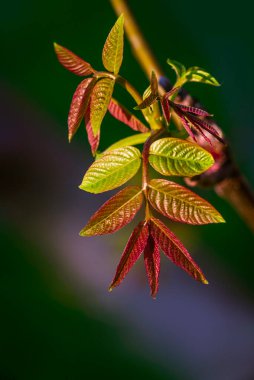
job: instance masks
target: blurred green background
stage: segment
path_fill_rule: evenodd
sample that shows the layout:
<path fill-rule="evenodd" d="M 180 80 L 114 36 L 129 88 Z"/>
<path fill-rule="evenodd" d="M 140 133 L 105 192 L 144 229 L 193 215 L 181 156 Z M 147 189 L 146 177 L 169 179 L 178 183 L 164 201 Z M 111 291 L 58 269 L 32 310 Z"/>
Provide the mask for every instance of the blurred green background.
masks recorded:
<path fill-rule="evenodd" d="M 56 41 L 82 57 L 98 69 L 102 68 L 101 51 L 106 37 L 115 20 L 115 16 L 108 1 L 51 1 L 35 2 L 15 1 L 3 3 L 0 16 L 1 44 L 0 76 L 1 118 L 1 263 L 0 291 L 1 295 L 1 343 L 0 380 L 50 379 L 122 378 L 220 380 L 250 380 L 254 378 L 254 313 L 253 236 L 232 208 L 211 191 L 197 191 L 212 203 L 227 220 L 227 224 L 201 227 L 174 225 L 173 229 L 184 242 L 200 264 L 210 281 L 209 288 L 195 283 L 166 260 L 162 260 L 161 288 L 156 301 L 150 300 L 142 260 L 137 264 L 120 288 L 108 295 L 107 287 L 112 277 L 122 249 L 135 222 L 112 237 L 83 239 L 77 235 L 90 216 L 108 196 L 103 194 L 94 197 L 81 191 L 77 188 L 88 165 L 92 161 L 84 129 L 80 129 L 72 144 L 68 145 L 66 120 L 72 95 L 80 79 L 62 68 L 55 57 L 52 43 Z M 247 1 L 243 1 L 240 7 L 234 7 L 217 0 L 210 4 L 202 2 L 137 1 L 131 0 L 129 4 L 143 32 L 166 73 L 173 79 L 173 75 L 165 62 L 168 57 L 178 60 L 189 66 L 196 65 L 206 68 L 222 83 L 222 87 L 216 88 L 193 84 L 187 88 L 213 113 L 229 139 L 237 162 L 249 182 L 254 186 L 253 127 L 253 96 L 254 80 L 252 72 L 254 61 L 252 18 Z M 141 92 L 147 87 L 147 80 L 132 55 L 127 41 L 121 75 L 128 77 Z M 128 135 L 128 130 L 107 115 L 102 131 L 104 148 L 117 139 Z M 130 99 L 125 100 L 129 107 L 133 106 Z M 118 91 L 119 98 L 123 99 L 122 91 Z"/>

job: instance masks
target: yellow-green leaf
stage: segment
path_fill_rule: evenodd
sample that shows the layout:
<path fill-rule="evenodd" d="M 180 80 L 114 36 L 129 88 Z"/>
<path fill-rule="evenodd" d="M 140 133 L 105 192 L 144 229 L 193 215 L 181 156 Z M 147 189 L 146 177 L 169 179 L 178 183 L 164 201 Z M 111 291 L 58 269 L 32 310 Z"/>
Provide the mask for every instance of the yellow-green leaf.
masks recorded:
<path fill-rule="evenodd" d="M 149 182 L 148 191 L 148 197 L 151 204 L 156 210 L 165 216 L 173 220 L 185 223 L 197 225 L 224 222 L 223 218 L 217 210 L 212 205 L 202 198 L 188 189 L 176 183 L 161 179 L 154 179 Z"/>
<path fill-rule="evenodd" d="M 141 164 L 141 155 L 139 149 L 129 146 L 127 147 L 121 148 L 106 152 L 97 159 L 90 167 L 86 173 L 80 186 L 82 190 L 93 193 L 99 193 L 114 189 L 120 186 L 126 182 L 136 174 Z"/>
<path fill-rule="evenodd" d="M 123 52 L 124 38 L 123 40 L 124 32 L 124 27 L 123 29 L 124 22 L 124 18 L 123 13 L 118 19 L 111 30 L 107 38 L 103 49 L 102 56 L 103 65 L 108 71 L 112 72 L 117 75 L 121 66 L 122 61 L 123 57 Z"/>
<path fill-rule="evenodd" d="M 214 160 L 211 154 L 197 144 L 189 142 L 188 141 L 175 138 L 163 138 L 156 141 L 151 145 L 150 150 L 149 161 L 155 170 L 164 175 L 173 176 L 182 176 L 191 177 L 200 174 L 205 171 L 213 165 Z"/>
<path fill-rule="evenodd" d="M 209 73 L 202 69 L 198 67 L 190 67 L 185 74 L 186 82 L 199 82 L 212 85 L 215 86 L 220 86 L 219 82 Z"/>
<path fill-rule="evenodd" d="M 182 77 L 185 74 L 186 70 L 185 66 L 179 62 L 175 60 L 169 59 L 167 59 L 167 62 L 175 72 L 177 76 L 178 79 Z"/>
<path fill-rule="evenodd" d="M 92 216 L 87 224 L 80 233 L 80 236 L 90 236 L 107 234 L 115 232 L 131 222 L 134 217 L 138 211 L 141 207 L 143 199 L 143 193 L 141 188 L 137 186 L 129 186 L 119 192 L 102 205 L 100 209 Z"/>
<path fill-rule="evenodd" d="M 101 124 L 104 117 L 106 113 L 112 96 L 114 85 L 114 80 L 109 78 L 101 78 L 96 84 L 93 90 L 91 98 L 91 111 L 90 116 L 92 129 L 95 136 L 99 133 Z"/>

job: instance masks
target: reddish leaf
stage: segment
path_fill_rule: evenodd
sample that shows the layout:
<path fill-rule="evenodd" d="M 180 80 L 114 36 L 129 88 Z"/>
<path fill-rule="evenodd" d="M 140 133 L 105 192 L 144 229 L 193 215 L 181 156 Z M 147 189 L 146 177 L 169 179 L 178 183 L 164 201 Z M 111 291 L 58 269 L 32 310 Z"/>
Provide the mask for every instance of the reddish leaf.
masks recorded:
<path fill-rule="evenodd" d="M 165 94 L 161 99 L 161 105 L 164 117 L 168 125 L 170 122 L 170 107 L 168 99 Z"/>
<path fill-rule="evenodd" d="M 143 199 L 143 193 L 141 189 L 137 186 L 130 186 L 125 188 L 112 197 L 100 207 L 100 208 L 90 219 L 87 224 L 80 233 L 81 236 L 91 236 L 107 234 L 112 233 L 120 229 L 126 225 L 131 222 L 134 217 L 141 207 Z"/>
<path fill-rule="evenodd" d="M 160 262 L 160 255 L 159 248 L 158 244 L 154 241 L 153 237 L 150 235 L 147 241 L 147 244 L 144 251 L 144 258 L 146 270 L 148 278 L 151 291 L 151 295 L 154 299 L 155 298 L 158 291 L 159 285 Z"/>
<path fill-rule="evenodd" d="M 148 225 L 146 221 L 141 221 L 138 225 L 134 230 L 131 235 L 128 241 L 123 253 L 116 271 L 115 277 L 110 285 L 109 289 L 110 291 L 115 287 L 119 285 L 128 273 L 132 267 L 138 259 L 144 250 L 146 245 L 149 234 L 149 230 Z"/>
<path fill-rule="evenodd" d="M 68 122 L 69 142 L 75 134 L 79 127 L 88 106 L 90 96 L 93 88 L 96 82 L 96 78 L 86 78 L 80 83 L 75 92 L 73 96 L 68 117 Z"/>
<path fill-rule="evenodd" d="M 122 105 L 119 102 L 112 98 L 109 104 L 108 109 L 111 114 L 111 115 L 131 128 L 136 131 L 144 132 L 148 132 L 149 130 L 142 122 L 133 115 Z"/>
<path fill-rule="evenodd" d="M 154 71 L 152 71 L 151 76 L 151 91 L 153 95 L 154 93 L 154 95 L 158 96 L 158 83 L 156 75 Z"/>
<path fill-rule="evenodd" d="M 212 135 L 219 141 L 224 144 L 225 143 L 223 139 L 224 138 L 221 138 L 219 134 L 215 128 L 204 120 L 202 120 L 197 117 L 193 115 L 188 115 L 188 118 L 193 125 L 198 126 L 204 129 L 210 133 Z"/>
<path fill-rule="evenodd" d="M 96 153 L 99 145 L 100 137 L 100 132 L 95 136 L 92 129 L 90 118 L 90 101 L 89 104 L 85 113 L 85 122 L 88 139 L 91 149 L 93 155 L 94 157 Z"/>
<path fill-rule="evenodd" d="M 180 119 L 182 123 L 184 128 L 194 141 L 196 141 L 196 137 L 188 123 L 188 122 L 181 112 L 176 108 L 174 108 L 175 113 L 177 114 Z"/>
<path fill-rule="evenodd" d="M 174 106 L 176 106 L 182 111 L 186 112 L 203 117 L 214 116 L 201 109 L 190 106 L 180 104 L 176 103 L 174 103 Z"/>
<path fill-rule="evenodd" d="M 174 263 L 185 271 L 195 279 L 204 283 L 205 284 L 209 284 L 201 270 L 191 257 L 187 250 L 176 236 L 159 220 L 155 218 L 151 218 L 151 233 L 155 241 L 160 247 L 168 258 Z"/>
<path fill-rule="evenodd" d="M 91 65 L 73 53 L 71 51 L 56 43 L 54 43 L 55 52 L 56 52 L 58 60 L 64 67 L 75 74 L 79 76 L 87 76 L 94 73 L 95 71 L 91 66 Z"/>
<path fill-rule="evenodd" d="M 180 87 L 178 86 L 179 87 L 175 87 L 173 88 L 164 95 L 167 99 L 177 92 L 178 90 L 179 92 Z"/>

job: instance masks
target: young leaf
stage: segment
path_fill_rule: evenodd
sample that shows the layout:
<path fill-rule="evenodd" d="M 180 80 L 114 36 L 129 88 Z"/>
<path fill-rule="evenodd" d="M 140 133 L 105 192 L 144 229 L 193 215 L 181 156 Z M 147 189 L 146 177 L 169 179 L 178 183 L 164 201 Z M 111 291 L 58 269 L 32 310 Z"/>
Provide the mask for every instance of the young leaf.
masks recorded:
<path fill-rule="evenodd" d="M 157 100 L 158 96 L 158 83 L 156 75 L 153 70 L 151 76 L 151 83 L 144 93 L 143 101 L 138 105 L 133 109 L 138 110 L 144 109 L 150 106 Z"/>
<path fill-rule="evenodd" d="M 99 145 L 100 137 L 100 130 L 96 136 L 95 136 L 92 129 L 90 118 L 90 102 L 85 113 L 85 122 L 88 140 L 91 148 L 92 154 L 94 156 L 95 156 Z"/>
<path fill-rule="evenodd" d="M 113 144 L 108 148 L 107 147 L 106 151 L 109 151 L 122 147 L 135 145 L 142 144 L 151 136 L 151 132 L 147 132 L 149 133 L 143 133 L 132 135 L 123 139 L 120 140 Z"/>
<path fill-rule="evenodd" d="M 75 134 L 79 127 L 88 106 L 91 93 L 94 87 L 96 82 L 96 78 L 86 78 L 79 84 L 73 96 L 68 117 L 68 130 L 69 142 Z"/>
<path fill-rule="evenodd" d="M 116 271 L 115 277 L 110 285 L 109 290 L 112 291 L 114 287 L 118 286 L 122 281 L 143 252 L 145 248 L 149 234 L 149 230 L 147 222 L 143 221 L 138 224 L 138 225 L 134 230 L 131 235 L 128 241 L 123 253 Z"/>
<path fill-rule="evenodd" d="M 156 242 L 160 247 L 168 258 L 174 263 L 185 271 L 195 279 L 204 283 L 205 284 L 209 284 L 201 270 L 198 266 L 194 261 L 187 250 L 176 236 L 159 220 L 155 218 L 151 218 L 151 234 Z"/>
<path fill-rule="evenodd" d="M 148 278 L 151 291 L 151 295 L 154 299 L 155 298 L 158 291 L 159 285 L 160 262 L 160 256 L 159 247 L 157 243 L 156 243 L 151 235 L 150 234 L 144 251 L 144 256 L 145 266 Z"/>
<path fill-rule="evenodd" d="M 152 71 L 151 76 L 151 93 L 157 96 L 158 96 L 158 81 L 156 75 L 154 71 Z"/>
<path fill-rule="evenodd" d="M 170 122 L 170 107 L 169 102 L 167 96 L 165 96 L 166 94 L 161 98 L 161 105 L 163 113 L 165 119 L 167 124 L 171 123 Z"/>
<path fill-rule="evenodd" d="M 61 64 L 68 70 L 79 76 L 87 76 L 94 73 L 95 71 L 91 66 L 91 65 L 73 53 L 71 51 L 56 43 L 54 43 L 54 48 L 58 59 Z"/>
<path fill-rule="evenodd" d="M 149 130 L 143 123 L 132 114 L 122 105 L 119 102 L 112 98 L 109 104 L 108 109 L 111 114 L 111 115 L 131 128 L 136 131 L 144 132 L 148 132 Z"/>
<path fill-rule="evenodd" d="M 176 103 L 174 103 L 174 106 L 178 106 L 176 107 L 181 109 L 179 110 L 186 112 L 203 117 L 205 117 L 214 116 L 201 109 L 190 106 L 185 105 Z"/>
<path fill-rule="evenodd" d="M 211 154 L 196 144 L 183 140 L 175 138 L 163 138 L 156 141 L 151 145 L 150 150 L 149 161 L 155 170 L 164 175 L 177 176 L 182 176 L 191 177 L 200 174 L 212 166 L 214 162 L 214 160 Z"/>
<path fill-rule="evenodd" d="M 225 144 L 225 142 L 223 138 L 221 137 L 220 136 L 216 129 L 210 124 L 208 123 L 204 120 L 200 119 L 197 117 L 193 115 L 189 115 L 188 118 L 191 123 L 199 130 L 203 128 L 204 129 L 212 135 L 219 141 L 223 144 Z M 205 136 L 204 134 L 203 136 Z"/>
<path fill-rule="evenodd" d="M 139 110 L 144 109 L 150 106 L 156 101 L 157 97 L 158 96 L 152 93 L 148 96 L 148 97 L 143 100 L 140 104 L 134 107 L 135 110 Z"/>
<path fill-rule="evenodd" d="M 156 210 L 165 216 L 175 221 L 196 225 L 225 222 L 223 218 L 215 208 L 201 197 L 184 187 L 176 183 L 161 179 L 154 179 L 149 182 L 148 193 L 148 197 L 151 204 Z"/>
<path fill-rule="evenodd" d="M 185 79 L 186 78 L 188 82 L 199 82 L 212 85 L 215 86 L 220 86 L 219 82 L 207 72 L 202 69 L 198 67 L 190 67 L 187 71 L 185 75 Z"/>
<path fill-rule="evenodd" d="M 96 84 L 93 91 L 91 98 L 91 123 L 94 135 L 98 135 L 102 121 L 107 111 L 110 100 L 113 92 L 114 84 L 114 80 L 107 78 L 101 78 Z"/>
<path fill-rule="evenodd" d="M 124 42 L 123 38 L 124 34 L 124 27 L 123 29 L 124 21 L 124 17 L 122 13 L 118 19 L 111 30 L 107 38 L 103 49 L 102 56 L 103 65 L 108 71 L 112 72 L 117 75 L 121 66 L 123 57 L 123 48 Z"/>
<path fill-rule="evenodd" d="M 182 77 L 185 74 L 186 70 L 185 66 L 183 65 L 179 62 L 171 59 L 167 59 L 167 62 L 175 72 L 177 76 L 178 79 Z"/>
<path fill-rule="evenodd" d="M 80 236 L 90 236 L 107 234 L 112 233 L 120 229 L 132 221 L 132 220 L 138 211 L 141 207 L 143 199 L 143 194 L 142 189 L 137 186 L 129 186 L 122 190 L 118 193 L 109 199 L 90 219 L 87 224 L 80 233 Z"/>
<path fill-rule="evenodd" d="M 139 168 L 141 162 L 140 158 L 141 156 L 140 152 L 137 148 L 129 146 L 127 147 L 116 149 L 103 154 L 92 164 L 86 173 L 80 186 L 79 186 L 82 190 L 93 193 L 99 193 L 114 189 L 122 185 L 135 175 Z"/>

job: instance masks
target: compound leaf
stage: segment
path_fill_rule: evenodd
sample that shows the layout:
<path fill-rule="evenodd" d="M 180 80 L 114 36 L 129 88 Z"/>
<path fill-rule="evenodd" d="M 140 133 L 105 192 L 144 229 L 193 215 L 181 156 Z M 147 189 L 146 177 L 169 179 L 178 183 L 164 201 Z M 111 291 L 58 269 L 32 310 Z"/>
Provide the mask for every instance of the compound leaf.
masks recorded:
<path fill-rule="evenodd" d="M 124 27 L 123 29 L 124 22 L 124 18 L 123 13 L 117 20 L 110 32 L 105 42 L 102 54 L 102 59 L 104 67 L 109 71 L 117 75 L 121 66 L 123 57 L 123 48 L 124 42 L 123 38 L 124 34 Z"/>
<path fill-rule="evenodd" d="M 110 101 L 108 108 L 109 111 L 113 117 L 122 122 L 131 128 L 136 131 L 143 132 L 148 132 L 149 129 L 137 118 L 132 114 L 121 104 L 116 100 L 112 98 Z"/>
<path fill-rule="evenodd" d="M 192 176 L 200 174 L 212 166 L 214 162 L 214 160 L 211 154 L 196 144 L 183 140 L 175 138 L 163 138 L 156 141 L 151 145 L 150 150 L 149 161 L 155 170 L 164 175 L 193 177 Z"/>
<path fill-rule="evenodd" d="M 151 204 L 156 210 L 165 216 L 173 220 L 180 222 L 197 225 L 224 222 L 224 220 L 217 210 L 212 205 L 202 198 L 188 189 L 176 183 L 161 179 L 154 179 L 149 182 L 148 193 L 148 197 Z"/>
<path fill-rule="evenodd" d="M 75 134 L 79 127 L 88 106 L 91 93 L 94 87 L 96 82 L 96 78 L 86 78 L 79 84 L 73 96 L 68 117 L 68 136 L 70 141 Z"/>
<path fill-rule="evenodd" d="M 177 76 L 178 79 L 182 77 L 185 74 L 186 70 L 185 66 L 179 62 L 175 60 L 169 59 L 167 59 L 167 62 L 175 72 Z"/>
<path fill-rule="evenodd" d="M 116 271 L 115 277 L 110 285 L 109 289 L 111 292 L 113 288 L 119 285 L 128 273 L 132 267 L 138 259 L 144 250 L 148 239 L 149 233 L 148 223 L 142 220 L 134 230 L 131 235 L 128 241 L 123 253 Z"/>
<path fill-rule="evenodd" d="M 57 57 L 59 61 L 66 69 L 79 76 L 87 76 L 94 73 L 95 71 L 91 66 L 91 65 L 64 47 L 56 43 L 54 43 L 54 47 Z"/>
<path fill-rule="evenodd" d="M 110 100 L 113 92 L 114 84 L 114 80 L 107 78 L 101 78 L 96 84 L 93 91 L 91 98 L 91 122 L 92 128 L 94 135 L 98 135 L 102 121 L 107 111 Z"/>
<path fill-rule="evenodd" d="M 159 220 L 155 218 L 151 218 L 151 234 L 155 241 L 160 247 L 167 257 L 174 263 L 185 271 L 195 279 L 205 284 L 209 284 L 205 277 L 201 270 L 198 266 L 194 261 L 187 250 L 176 236 Z"/>
<path fill-rule="evenodd" d="M 151 291 L 151 295 L 154 299 L 155 298 L 158 291 L 159 285 L 160 262 L 160 256 L 159 247 L 157 243 L 156 243 L 151 235 L 149 235 L 146 246 L 144 252 L 144 256 L 145 266 L 148 278 Z"/>
<path fill-rule="evenodd" d="M 90 219 L 87 224 L 80 233 L 81 236 L 90 236 L 107 234 L 112 233 L 120 229 L 129 223 L 130 223 L 138 211 L 141 207 L 143 199 L 143 194 L 142 189 L 137 186 L 129 186 L 122 190 L 118 193 L 112 197 L 105 203 L 101 207 Z"/>
<path fill-rule="evenodd" d="M 122 185 L 135 175 L 139 168 L 141 161 L 140 159 L 141 155 L 139 149 L 129 146 L 127 147 L 121 148 L 106 152 L 99 157 L 90 167 L 86 173 L 80 186 L 79 186 L 82 190 L 93 193 L 99 193 L 114 189 Z"/>
<path fill-rule="evenodd" d="M 198 67 L 190 67 L 185 74 L 186 81 L 191 82 L 199 82 L 212 85 L 215 86 L 220 86 L 219 82 L 210 74 L 204 70 Z"/>

